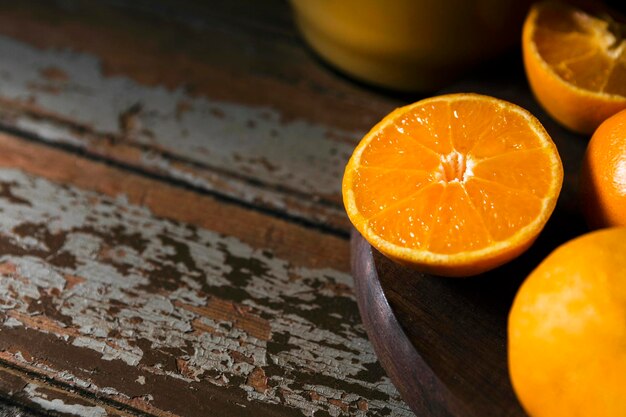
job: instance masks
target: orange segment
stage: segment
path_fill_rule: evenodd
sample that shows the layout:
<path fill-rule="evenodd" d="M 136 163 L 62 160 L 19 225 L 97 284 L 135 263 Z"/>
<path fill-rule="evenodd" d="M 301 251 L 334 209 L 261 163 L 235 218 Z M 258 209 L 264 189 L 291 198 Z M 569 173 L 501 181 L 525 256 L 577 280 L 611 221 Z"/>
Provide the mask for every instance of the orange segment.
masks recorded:
<path fill-rule="evenodd" d="M 462 276 L 479 273 L 498 266 L 523 252 L 537 236 L 554 208 L 562 182 L 562 166 L 555 146 L 539 122 L 530 114 L 516 105 L 489 97 L 473 94 L 453 94 L 424 100 L 396 110 L 386 117 L 365 136 L 355 150 L 346 168 L 343 181 L 343 197 L 348 216 L 357 229 L 373 246 L 392 259 L 425 271 L 441 275 Z"/>
<path fill-rule="evenodd" d="M 515 113 L 496 107 L 493 111 L 493 116 L 488 122 L 487 132 L 484 132 L 482 128 L 473 146 L 470 148 L 469 153 L 474 159 L 479 160 L 496 156 L 511 152 L 536 148 L 540 148 L 542 144 L 540 137 L 533 135 L 528 136 L 528 120 L 524 115 Z"/>
<path fill-rule="evenodd" d="M 572 33 L 560 32 L 551 29 L 543 28 L 537 28 L 534 38 L 537 45 L 538 51 L 547 64 L 555 68 L 570 61 L 582 58 L 588 56 L 593 53 L 596 49 L 594 45 L 586 41 L 587 37 L 585 34 L 573 32 Z"/>
<path fill-rule="evenodd" d="M 533 39 L 539 54 L 543 59 L 558 75 L 571 84 L 590 91 L 613 93 L 606 89 L 607 81 L 613 72 L 620 73 L 622 68 L 614 66 L 624 48 L 618 34 L 613 32 L 607 20 L 596 18 L 579 10 L 556 4 L 547 4 L 537 15 Z"/>
<path fill-rule="evenodd" d="M 391 125 L 386 127 L 372 138 L 370 145 L 364 151 L 363 160 L 365 165 L 372 167 L 378 167 L 398 169 L 421 170 L 431 170 L 439 164 L 439 154 L 434 152 L 420 143 L 412 137 L 401 133 L 395 126 Z M 412 155 L 415 154 L 422 154 L 418 162 Z"/>
<path fill-rule="evenodd" d="M 450 130 L 451 140 L 453 147 L 456 151 L 466 153 L 473 148 L 480 139 L 491 130 L 496 120 L 492 119 L 485 119 L 484 114 L 488 113 L 497 114 L 499 106 L 495 103 L 489 102 L 475 102 L 459 101 L 450 104 L 450 111 L 452 116 L 450 119 Z M 467 125 L 471 125 L 473 129 L 467 129 Z"/>
<path fill-rule="evenodd" d="M 450 105 L 446 100 L 441 102 L 432 102 L 421 108 L 416 109 L 412 112 L 404 114 L 395 121 L 396 128 L 404 134 L 412 138 L 429 149 L 438 154 L 445 154 L 450 153 L 453 149 L 451 141 L 450 122 L 451 118 Z"/>
<path fill-rule="evenodd" d="M 386 168 L 364 166 L 356 174 L 356 187 L 367 191 L 362 193 L 357 193 L 355 201 L 358 209 L 365 217 L 369 218 L 414 194 L 426 184 L 430 182 L 429 175 L 427 171 Z M 389 184 L 395 184 L 392 188 Z"/>
<path fill-rule="evenodd" d="M 512 189 L 494 182 L 486 181 L 479 178 L 472 178 L 464 185 L 474 207 L 478 210 L 489 234 L 494 240 L 502 240 L 513 234 L 522 227 L 529 223 L 542 212 L 542 200 L 527 192 Z"/>
<path fill-rule="evenodd" d="M 426 187 L 404 200 L 387 211 L 382 212 L 368 220 L 368 226 L 376 235 L 385 236 L 392 244 L 413 249 L 427 247 L 432 228 L 435 222 L 437 213 L 431 208 L 439 206 L 444 186 L 436 183 Z"/>
<path fill-rule="evenodd" d="M 437 212 L 436 218 L 429 244 L 429 250 L 435 253 L 446 254 L 451 254 L 484 248 L 492 242 L 491 238 L 485 225 L 466 192 L 464 185 L 459 182 L 452 182 L 445 185 Z"/>
<path fill-rule="evenodd" d="M 626 97 L 626 49 L 623 49 L 619 57 L 616 61 L 613 70 L 609 76 L 605 86 L 604 91 L 621 96 Z"/>
<path fill-rule="evenodd" d="M 626 25 L 615 21 L 606 14 L 600 19 L 571 6 L 552 2 L 542 2 L 534 5 L 525 22 L 522 42 L 525 68 L 532 89 L 538 100 L 550 115 L 565 126 L 580 133 L 592 133 L 602 121 L 626 107 L 626 41 L 624 37 Z"/>
<path fill-rule="evenodd" d="M 551 173 L 552 168 L 550 162 L 551 155 L 546 154 L 545 150 L 541 148 L 516 152 L 511 152 L 480 161 L 473 170 L 474 176 L 480 178 L 494 182 L 513 189 L 528 192 L 538 197 L 544 196 L 548 193 L 553 181 Z"/>

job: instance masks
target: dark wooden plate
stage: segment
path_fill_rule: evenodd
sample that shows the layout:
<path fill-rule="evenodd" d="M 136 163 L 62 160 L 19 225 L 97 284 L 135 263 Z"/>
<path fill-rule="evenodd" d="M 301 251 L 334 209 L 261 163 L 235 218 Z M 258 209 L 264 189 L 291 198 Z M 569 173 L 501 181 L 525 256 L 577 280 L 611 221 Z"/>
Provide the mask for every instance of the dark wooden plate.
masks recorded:
<path fill-rule="evenodd" d="M 506 335 L 507 318 L 511 303 L 521 282 L 549 251 L 560 243 L 564 224 L 556 220 L 550 224 L 530 251 L 507 265 L 480 276 L 469 278 L 444 278 L 420 273 L 394 263 L 374 249 L 355 231 L 352 236 L 352 267 L 360 312 L 369 337 L 382 364 L 404 398 L 418 416 L 477 416 L 526 416 L 516 399 L 509 381 L 507 366 Z"/>
<path fill-rule="evenodd" d="M 428 276 L 395 264 L 373 249 L 356 231 L 352 238 L 353 271 L 362 319 L 381 362 L 406 401 L 419 416 L 525 416 L 516 400 L 508 379 L 506 363 L 506 319 L 508 308 L 519 282 L 518 274 L 513 271 L 502 277 L 495 276 L 462 280 Z"/>
<path fill-rule="evenodd" d="M 508 312 L 517 289 L 523 280 L 545 256 L 561 243 L 587 230 L 579 213 L 576 189 L 579 168 L 588 138 L 571 134 L 555 124 L 538 106 L 527 87 L 520 61 L 514 58 L 498 68 L 508 68 L 500 78 L 492 73 L 460 84 L 446 92 L 464 91 L 488 94 L 514 102 L 526 108 L 538 117 L 557 145 L 565 168 L 563 189 L 556 209 L 550 221 L 531 249 L 513 262 L 481 276 L 461 279 L 428 276 L 395 264 L 376 251 L 355 231 L 352 237 L 352 271 L 355 279 L 357 296 L 363 322 L 381 362 L 402 395 L 418 416 L 500 416 L 522 417 L 526 415 L 515 397 L 508 378 L 506 329 Z"/>

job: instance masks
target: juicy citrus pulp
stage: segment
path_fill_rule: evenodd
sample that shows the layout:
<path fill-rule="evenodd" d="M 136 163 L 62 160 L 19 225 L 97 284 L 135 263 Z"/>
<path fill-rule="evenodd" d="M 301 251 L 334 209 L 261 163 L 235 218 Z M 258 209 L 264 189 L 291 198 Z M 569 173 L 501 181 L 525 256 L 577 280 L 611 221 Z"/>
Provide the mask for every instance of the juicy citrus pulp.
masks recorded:
<path fill-rule="evenodd" d="M 453 94 L 427 99 L 396 110 L 388 115 L 365 136 L 355 150 L 346 168 L 343 180 L 343 198 L 348 216 L 358 231 L 377 249 L 392 259 L 425 271 L 441 275 L 458 276 L 477 274 L 506 262 L 522 252 L 533 242 L 553 210 L 562 184 L 562 166 L 556 147 L 539 122 L 527 111 L 513 104 L 490 97 L 473 94 Z"/>
<path fill-rule="evenodd" d="M 522 42 L 525 68 L 532 89 L 538 100 L 550 115 L 565 126 L 580 133 L 592 133 L 602 121 L 626 107 L 626 31 L 624 25 L 616 22 L 606 15 L 602 18 L 592 16 L 574 7 L 554 2 L 544 2 L 533 5 L 524 25 Z"/>
<path fill-rule="evenodd" d="M 529 276 L 518 291 L 509 316 L 508 329 L 509 370 L 514 389 L 526 411 L 533 417 L 572 417 L 579 416 L 608 417 L 621 417 L 626 415 L 626 277 L 626 228 L 611 228 L 578 237 L 553 251 Z"/>

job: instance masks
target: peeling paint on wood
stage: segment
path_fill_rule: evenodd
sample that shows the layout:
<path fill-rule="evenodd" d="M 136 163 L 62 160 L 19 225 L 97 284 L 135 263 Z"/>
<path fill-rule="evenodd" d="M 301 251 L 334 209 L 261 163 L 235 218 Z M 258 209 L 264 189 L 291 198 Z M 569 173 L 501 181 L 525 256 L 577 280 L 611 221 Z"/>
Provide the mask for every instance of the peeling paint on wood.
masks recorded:
<path fill-rule="evenodd" d="M 263 4 L 250 0 L 201 2 L 164 0 L 158 2 L 106 0 L 96 3 L 86 0 L 73 0 L 61 2 L 24 1 L 0 4 L 0 33 L 26 42 L 43 50 L 68 49 L 97 56 L 101 60 L 103 73 L 107 76 L 126 76 L 146 86 L 162 86 L 170 90 L 183 87 L 193 94 L 226 102 L 245 103 L 254 107 L 267 106 L 279 111 L 285 120 L 301 119 L 350 131 L 366 129 L 399 102 L 349 82 L 342 77 L 320 65 L 304 46 L 290 18 L 288 9 L 282 0 L 266 0 Z M 185 15 L 194 2 L 203 10 Z M 137 8 L 141 9 L 150 13 L 136 13 Z"/>
<path fill-rule="evenodd" d="M 38 416 L 40 412 L 46 415 L 52 412 L 57 416 L 67 417 L 76 416 L 129 417 L 128 413 L 99 402 L 95 400 L 82 397 L 73 392 L 63 390 L 57 387 L 52 387 L 44 382 L 17 370 L 7 368 L 0 364 L 0 387 L 1 397 L 21 406 L 14 409 L 12 414 L 3 407 L 0 407 L 0 416 L 18 416 L 31 417 L 30 409 Z M 22 407 L 28 407 L 25 411 Z"/>
<path fill-rule="evenodd" d="M 40 406 L 44 410 L 48 412 L 55 412 L 79 416 L 86 417 L 106 417 L 107 413 L 105 409 L 99 406 L 87 406 L 80 404 L 67 404 L 57 398 L 49 399 L 47 394 L 38 392 L 36 384 L 28 384 L 23 391 L 29 396 L 30 401 Z"/>
<path fill-rule="evenodd" d="M 208 196 L 201 196 L 196 193 L 116 169 L 112 169 L 105 164 L 88 161 L 48 147 L 22 141 L 0 133 L 0 165 L 28 171 L 57 182 L 68 183 L 112 197 L 122 196 L 129 203 L 148 207 L 154 215 L 206 228 L 221 234 L 235 237 L 258 250 L 267 250 L 284 259 L 289 259 L 291 265 L 319 268 L 326 267 L 347 272 L 349 268 L 349 248 L 344 239 L 329 235 L 324 235 L 319 232 L 233 205 L 223 204 Z M 111 251 L 105 250 L 100 254 L 106 257 Z M 324 245 L 320 245 L 319 237 L 323 236 Z"/>
<path fill-rule="evenodd" d="M 0 337 L 1 359 L 48 376 L 64 384 L 157 415 L 205 416 L 213 407 L 221 407 L 222 415 L 271 415 L 279 412 L 286 415 L 412 415 L 380 367 L 362 327 L 352 292 L 352 280 L 344 270 L 298 261 L 308 254 L 280 250 L 282 243 L 251 245 L 236 237 L 243 232 L 226 229 L 217 234 L 206 221 L 195 224 L 179 209 L 170 209 L 165 217 L 154 215 L 154 197 L 137 199 L 144 205 L 130 204 L 140 182 L 143 190 L 155 189 L 158 183 L 128 174 L 116 181 L 115 169 L 32 144 L 18 143 L 11 138 L 0 134 L 0 184 L 11 192 L 0 196 L 0 292 L 7 295 L 2 299 Z M 251 229 L 277 227 L 282 222 L 243 209 L 226 210 Z M 309 233 L 319 251 L 328 251 L 324 244 L 335 238 L 290 224 L 293 233 Z M 177 199 L 176 191 L 158 186 L 171 199 Z M 52 164 L 42 168 L 38 157 Z M 210 199 L 195 197 L 199 204 Z"/>
<path fill-rule="evenodd" d="M 168 179 L 167 184 L 0 133 L 0 332 L 0 395 L 12 391 L 26 404 L 64 415 L 124 415 L 138 412 L 161 417 L 216 415 L 233 416 L 325 416 L 412 416 L 378 363 L 361 326 L 348 273 L 348 248 L 345 239 L 316 230 L 348 231 L 349 225 L 341 207 L 340 182 L 343 166 L 359 136 L 397 103 L 357 87 L 314 64 L 285 21 L 246 19 L 259 6 L 252 1 L 243 14 L 226 12 L 234 7 L 231 1 L 211 2 L 209 24 L 200 25 L 175 2 L 146 3 L 109 1 L 25 2 L 0 4 L 0 124 L 41 140 Z M 50 384 L 27 378 L 13 391 L 2 385 L 2 365 L 46 379 Z M 292 220 L 323 228 L 298 227 Z M 281 10 L 264 2 L 263 11 Z"/>
<path fill-rule="evenodd" d="M 5 105 L 4 122 L 47 140 L 81 147 L 97 154 L 115 159 L 250 203 L 260 204 L 296 217 L 347 230 L 347 224 L 341 208 L 340 183 L 345 165 L 362 131 L 347 132 L 298 119 L 285 122 L 278 111 L 265 107 L 255 107 L 192 96 L 183 87 L 172 90 L 156 87 L 145 87 L 125 77 L 104 77 L 98 57 L 64 50 L 43 51 L 0 35 L 0 53 L 9 59 L 0 60 L 0 95 Z M 335 137 L 350 137 L 350 142 L 336 141 Z M 8 113 L 20 109 L 18 114 L 12 117 Z"/>

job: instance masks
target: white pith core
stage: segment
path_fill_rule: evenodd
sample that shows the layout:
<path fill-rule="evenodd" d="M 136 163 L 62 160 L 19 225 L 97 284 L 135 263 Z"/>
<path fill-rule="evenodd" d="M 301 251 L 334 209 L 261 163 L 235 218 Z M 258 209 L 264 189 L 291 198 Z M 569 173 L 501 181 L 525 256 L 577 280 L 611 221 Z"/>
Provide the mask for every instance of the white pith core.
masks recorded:
<path fill-rule="evenodd" d="M 447 183 L 450 182 L 458 182 L 463 183 L 473 176 L 473 170 L 475 163 L 472 158 L 457 151 L 452 151 L 452 152 L 442 157 L 440 167 L 440 181 Z"/>

